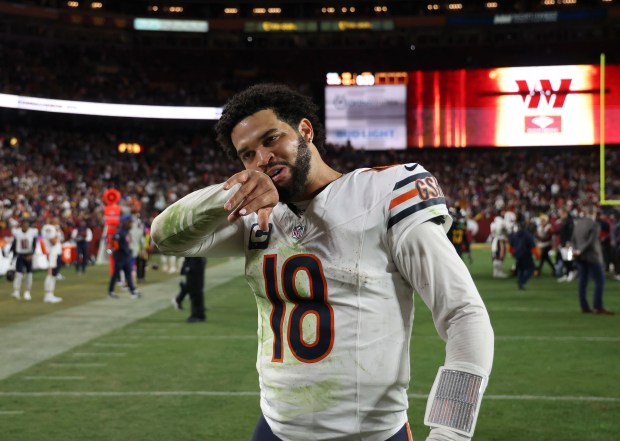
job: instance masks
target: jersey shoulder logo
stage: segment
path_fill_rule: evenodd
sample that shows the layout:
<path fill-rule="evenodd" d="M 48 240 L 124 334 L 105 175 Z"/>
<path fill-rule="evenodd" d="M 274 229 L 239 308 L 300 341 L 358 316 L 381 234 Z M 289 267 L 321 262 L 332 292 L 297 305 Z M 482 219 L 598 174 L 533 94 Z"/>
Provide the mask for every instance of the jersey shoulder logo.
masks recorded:
<path fill-rule="evenodd" d="M 273 226 L 270 222 L 268 231 L 264 231 L 260 230 L 257 223 L 254 223 L 251 228 L 250 234 L 249 238 L 248 249 L 252 250 L 255 249 L 267 249 L 270 239 L 273 227 Z"/>
<path fill-rule="evenodd" d="M 408 164 L 403 167 L 413 173 L 395 183 L 391 194 L 391 198 L 389 206 L 389 212 L 388 229 L 404 219 L 426 208 L 436 205 L 445 204 L 445 196 L 435 177 L 418 164 Z"/>

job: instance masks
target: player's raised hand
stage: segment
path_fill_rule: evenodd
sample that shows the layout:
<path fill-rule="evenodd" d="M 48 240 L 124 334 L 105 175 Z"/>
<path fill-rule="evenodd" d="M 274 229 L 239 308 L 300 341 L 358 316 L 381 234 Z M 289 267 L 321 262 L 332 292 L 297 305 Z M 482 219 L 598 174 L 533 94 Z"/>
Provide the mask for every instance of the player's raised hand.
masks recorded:
<path fill-rule="evenodd" d="M 231 211 L 228 217 L 228 221 L 232 222 L 245 215 L 256 212 L 258 216 L 258 225 L 261 230 L 266 231 L 268 230 L 269 217 L 274 207 L 279 201 L 279 197 L 278 192 L 271 179 L 268 175 L 260 171 L 252 170 L 244 170 L 234 175 L 224 183 L 223 187 L 226 191 L 237 184 L 241 184 L 239 190 L 224 204 L 224 209 Z"/>

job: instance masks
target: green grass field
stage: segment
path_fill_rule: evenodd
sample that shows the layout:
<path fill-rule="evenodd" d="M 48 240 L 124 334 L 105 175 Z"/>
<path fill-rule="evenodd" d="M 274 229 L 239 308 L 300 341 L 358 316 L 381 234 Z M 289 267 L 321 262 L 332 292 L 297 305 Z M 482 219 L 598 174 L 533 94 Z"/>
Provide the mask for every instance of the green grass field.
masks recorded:
<path fill-rule="evenodd" d="M 0 280 L 0 357 L 2 366 L 17 363 L 16 349 L 40 337 L 48 321 L 67 319 L 67 331 L 58 326 L 51 341 L 67 342 L 76 329 L 104 326 L 106 308 L 118 308 L 108 315 L 114 319 L 149 305 L 152 310 L 108 332 L 103 327 L 95 338 L 84 336 L 83 343 L 48 357 L 44 354 L 48 347 L 35 348 L 41 359 L 26 368 L 0 378 L 0 439 L 4 441 L 130 441 L 249 440 L 259 413 L 257 375 L 255 369 L 256 341 L 256 307 L 242 276 L 207 290 L 208 323 L 186 324 L 187 311 L 175 311 L 167 301 L 174 294 L 180 277 L 149 271 L 142 300 L 106 300 L 107 267 L 89 267 L 87 277 L 78 277 L 67 267 L 65 280 L 57 283 L 57 294 L 66 300 L 58 305 L 44 305 L 37 289 L 42 286 L 42 274 L 36 274 L 33 302 L 18 302 L 10 298 L 11 284 Z M 616 441 L 620 436 L 620 316 L 597 316 L 580 314 L 576 294 L 576 283 L 558 283 L 547 273 L 530 281 L 525 292 L 518 290 L 514 279 L 492 280 L 489 251 L 476 249 L 470 269 L 489 310 L 496 337 L 494 368 L 481 410 L 475 440 L 520 441 Z M 418 298 L 412 345 L 412 374 L 409 418 L 416 441 L 424 440 L 428 430 L 422 424 L 426 396 L 444 355 L 443 343 L 436 335 L 430 315 Z M 620 312 L 620 282 L 608 278 L 605 293 L 605 307 Z M 228 261 L 211 259 L 209 266 L 210 280 L 222 273 Z M 90 311 L 81 315 L 78 327 L 75 311 Z"/>

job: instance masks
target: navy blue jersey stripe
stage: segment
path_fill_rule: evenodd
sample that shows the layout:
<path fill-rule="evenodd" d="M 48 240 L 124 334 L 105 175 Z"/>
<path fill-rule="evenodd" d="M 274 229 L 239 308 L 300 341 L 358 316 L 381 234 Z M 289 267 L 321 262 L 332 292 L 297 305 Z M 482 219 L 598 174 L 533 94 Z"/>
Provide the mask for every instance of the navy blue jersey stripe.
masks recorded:
<path fill-rule="evenodd" d="M 418 179 L 424 178 L 427 177 L 432 176 L 432 174 L 428 172 L 422 172 L 410 176 L 396 183 L 393 190 L 396 190 L 403 187 L 408 184 Z"/>
<path fill-rule="evenodd" d="M 445 204 L 445 198 L 439 197 L 424 201 L 403 210 L 390 218 L 389 217 L 387 229 L 390 229 L 394 225 L 403 219 L 425 208 L 432 206 L 441 204 Z"/>

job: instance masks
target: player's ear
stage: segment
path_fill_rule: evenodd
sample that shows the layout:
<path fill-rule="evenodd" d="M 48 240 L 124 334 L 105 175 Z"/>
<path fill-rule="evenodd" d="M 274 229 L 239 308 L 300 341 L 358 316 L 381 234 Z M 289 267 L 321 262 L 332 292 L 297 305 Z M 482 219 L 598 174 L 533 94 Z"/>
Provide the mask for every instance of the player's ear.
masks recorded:
<path fill-rule="evenodd" d="M 298 128 L 299 132 L 307 143 L 311 143 L 313 139 L 314 135 L 314 133 L 313 128 L 311 123 L 308 119 L 304 118 L 300 121 Z"/>

